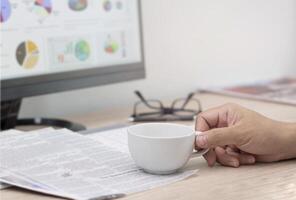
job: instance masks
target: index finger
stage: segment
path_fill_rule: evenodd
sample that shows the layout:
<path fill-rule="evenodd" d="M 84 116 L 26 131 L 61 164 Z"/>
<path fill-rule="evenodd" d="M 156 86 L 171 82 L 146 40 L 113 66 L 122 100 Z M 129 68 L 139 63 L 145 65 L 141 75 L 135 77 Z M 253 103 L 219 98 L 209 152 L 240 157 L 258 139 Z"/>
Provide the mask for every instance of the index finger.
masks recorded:
<path fill-rule="evenodd" d="M 196 124 L 195 125 L 195 129 L 202 132 L 207 131 L 213 128 L 227 127 L 227 120 L 228 110 L 227 106 L 223 105 L 225 106 L 221 106 L 214 108 L 210 109 L 201 113 L 197 116 Z"/>

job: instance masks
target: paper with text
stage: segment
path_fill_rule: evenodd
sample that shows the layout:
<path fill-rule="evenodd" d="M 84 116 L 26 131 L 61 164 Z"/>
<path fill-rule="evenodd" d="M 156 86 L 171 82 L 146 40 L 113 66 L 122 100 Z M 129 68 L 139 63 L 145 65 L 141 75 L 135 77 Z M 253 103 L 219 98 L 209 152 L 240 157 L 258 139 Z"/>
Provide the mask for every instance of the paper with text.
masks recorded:
<path fill-rule="evenodd" d="M 131 193 L 145 190 L 181 180 L 194 174 L 197 170 L 181 172 L 176 174 L 161 176 L 148 174 L 139 169 L 134 163 L 127 151 L 126 139 L 122 129 L 115 130 L 111 135 L 102 131 L 101 139 L 94 139 L 83 136 L 65 129 L 60 130 L 46 129 L 23 134 L 17 134 L 13 136 L 0 135 L 0 150 L 1 154 L 0 159 L 1 166 L 0 179 L 2 182 L 45 193 L 76 199 L 88 199 L 105 195 L 117 193 Z"/>
<path fill-rule="evenodd" d="M 15 135 L 21 134 L 22 132 L 23 131 L 15 130 L 8 130 L 6 131 L 1 131 L 1 135 L 6 135 L 6 137 L 13 137 Z M 10 186 L 11 185 L 7 184 L 0 182 L 0 190 L 3 189 L 10 187 Z M 1 164 L 0 162 L 0 166 L 1 168 Z"/>

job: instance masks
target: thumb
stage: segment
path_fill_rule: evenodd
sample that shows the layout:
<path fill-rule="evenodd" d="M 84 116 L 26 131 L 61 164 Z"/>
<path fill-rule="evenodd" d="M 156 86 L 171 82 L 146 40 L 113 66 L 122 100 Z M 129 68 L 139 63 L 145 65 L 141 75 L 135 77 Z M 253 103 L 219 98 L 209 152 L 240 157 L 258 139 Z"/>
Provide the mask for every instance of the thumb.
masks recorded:
<path fill-rule="evenodd" d="M 227 127 L 223 128 L 217 128 L 206 131 L 199 134 L 198 135 L 196 138 L 196 143 L 197 147 L 204 148 L 209 148 L 219 146 L 223 146 L 233 144 L 235 145 L 236 143 L 235 144 L 237 134 L 234 134 L 234 131 L 232 127 Z"/>

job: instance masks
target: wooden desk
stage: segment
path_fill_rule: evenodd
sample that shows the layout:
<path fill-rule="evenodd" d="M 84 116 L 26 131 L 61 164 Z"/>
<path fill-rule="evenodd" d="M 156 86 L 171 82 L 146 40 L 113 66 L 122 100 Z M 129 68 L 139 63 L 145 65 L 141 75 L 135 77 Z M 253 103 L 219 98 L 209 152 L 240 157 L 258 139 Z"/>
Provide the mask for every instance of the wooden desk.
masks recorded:
<path fill-rule="evenodd" d="M 144 192 L 127 196 L 121 200 L 149 200 L 176 199 L 180 200 L 185 199 L 191 199 L 208 200 L 217 199 L 221 200 L 238 199 L 242 200 L 247 199 L 265 200 L 270 199 L 275 199 L 296 200 L 296 160 L 267 164 L 258 164 L 251 166 L 243 166 L 237 169 L 233 168 L 223 167 L 218 165 L 212 168 L 207 167 L 205 162 L 201 157 L 190 161 L 187 168 L 194 169 L 200 169 L 196 176 L 190 178 L 167 186 L 161 187 Z M 261 102 L 241 99 L 209 94 L 202 94 L 197 96 L 201 101 L 204 109 L 223 104 L 229 102 L 233 102 L 255 110 L 269 117 L 279 120 L 296 122 L 296 107 L 292 106 Z M 96 112 L 81 116 L 69 117 L 69 119 L 85 124 L 90 128 L 109 125 L 113 125 L 117 123 L 127 123 L 127 117 L 131 114 L 131 109 L 122 109 L 122 110 L 100 113 Z M 26 191 L 16 188 L 11 188 L 0 191 L 0 200 L 37 200 L 58 199 L 53 197 L 45 196 L 35 193 Z"/>

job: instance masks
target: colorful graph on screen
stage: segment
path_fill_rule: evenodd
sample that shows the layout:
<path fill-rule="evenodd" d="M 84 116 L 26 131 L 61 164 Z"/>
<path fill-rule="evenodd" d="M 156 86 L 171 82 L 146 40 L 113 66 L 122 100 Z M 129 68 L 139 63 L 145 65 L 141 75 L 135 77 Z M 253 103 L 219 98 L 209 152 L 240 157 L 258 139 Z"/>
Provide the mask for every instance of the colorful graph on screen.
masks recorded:
<path fill-rule="evenodd" d="M 55 44 L 52 50 L 53 50 L 53 57 L 56 63 L 58 64 L 71 63 L 76 61 L 73 58 L 74 46 L 74 42 L 70 41 L 63 41 L 65 42 L 59 41 L 57 41 L 53 43 Z"/>
<path fill-rule="evenodd" d="M 86 63 L 90 61 L 91 51 L 91 49 L 90 42 L 85 39 L 75 38 L 71 37 L 67 38 L 60 37 L 62 38 L 52 38 L 50 41 L 51 46 L 50 44 L 49 52 L 51 56 L 50 57 L 50 62 L 51 62 L 53 66 L 74 65 L 80 64 L 82 63 Z"/>
<path fill-rule="evenodd" d="M 103 8 L 106 12 L 115 11 L 123 11 L 124 5 L 123 0 L 104 0 L 103 3 Z"/>
<path fill-rule="evenodd" d="M 0 13 L 0 21 L 1 23 L 6 22 L 9 18 L 11 14 L 11 5 L 9 1 L 10 0 L 0 0 L 0 4 L 1 8 Z"/>
<path fill-rule="evenodd" d="M 32 8 L 32 10 L 38 17 L 41 22 L 43 20 L 51 14 L 52 10 L 52 5 L 51 0 L 35 0 L 34 4 Z"/>
<path fill-rule="evenodd" d="M 113 54 L 117 52 L 119 48 L 119 43 L 115 40 L 113 39 L 109 36 L 106 42 L 105 43 L 105 48 L 104 48 L 106 53 Z"/>
<path fill-rule="evenodd" d="M 69 0 L 68 3 L 69 8 L 74 11 L 82 11 L 86 9 L 88 5 L 88 1 L 86 0 Z"/>
<path fill-rule="evenodd" d="M 111 11 L 112 7 L 112 4 L 110 0 L 105 0 L 103 3 L 103 7 L 105 11 Z"/>
<path fill-rule="evenodd" d="M 0 79 L 8 79 L 18 77 L 23 77 L 36 76 L 40 74 L 49 74 L 89 68 L 103 67 L 107 67 L 123 63 L 132 63 L 141 61 L 141 55 L 140 42 L 138 0 L 0 0 L 0 68 L 1 74 Z"/>
<path fill-rule="evenodd" d="M 25 41 L 19 44 L 16 50 L 16 59 L 20 66 L 24 67 L 26 69 L 31 69 L 35 67 L 38 62 L 39 58 L 39 50 L 37 46 L 34 42 L 29 40 L 30 41 Z"/>
<path fill-rule="evenodd" d="M 80 60 L 81 61 L 85 61 L 90 55 L 90 47 L 88 43 L 84 40 L 81 40 L 77 42 L 75 46 L 75 54 L 76 58 Z"/>
<path fill-rule="evenodd" d="M 98 43 L 101 47 L 103 50 L 104 55 L 105 55 L 103 59 L 109 60 L 122 59 L 126 58 L 127 56 L 127 45 L 126 47 L 127 41 L 127 37 L 128 33 L 126 31 L 123 30 L 119 31 L 114 31 L 106 32 L 103 36 L 102 38 L 104 42 L 102 45 L 99 41 Z"/>

